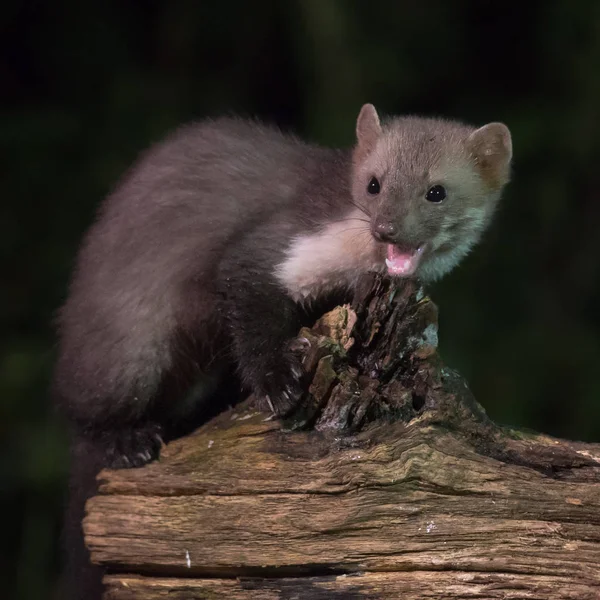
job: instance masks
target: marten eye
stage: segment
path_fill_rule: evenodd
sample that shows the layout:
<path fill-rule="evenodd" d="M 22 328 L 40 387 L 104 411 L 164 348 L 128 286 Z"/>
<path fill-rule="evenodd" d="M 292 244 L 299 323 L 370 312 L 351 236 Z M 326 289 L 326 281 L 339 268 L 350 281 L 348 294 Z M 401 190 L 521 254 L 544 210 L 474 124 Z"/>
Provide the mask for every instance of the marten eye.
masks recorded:
<path fill-rule="evenodd" d="M 380 190 L 380 184 L 377 178 L 373 177 L 372 177 L 369 182 L 367 189 L 368 193 L 372 195 L 376 195 L 379 194 Z"/>
<path fill-rule="evenodd" d="M 428 189 L 425 197 L 429 201 L 435 203 L 439 203 L 443 201 L 447 197 L 447 193 L 445 188 L 441 185 L 435 185 Z"/>

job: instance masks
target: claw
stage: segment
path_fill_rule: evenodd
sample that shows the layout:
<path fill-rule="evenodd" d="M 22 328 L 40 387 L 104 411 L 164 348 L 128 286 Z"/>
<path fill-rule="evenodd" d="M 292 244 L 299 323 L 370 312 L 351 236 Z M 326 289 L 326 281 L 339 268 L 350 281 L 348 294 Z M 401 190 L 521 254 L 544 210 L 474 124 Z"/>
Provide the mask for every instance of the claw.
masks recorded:
<path fill-rule="evenodd" d="M 265 398 L 271 410 L 274 416 L 276 413 L 274 406 L 269 396 L 270 395 L 265 395 Z"/>

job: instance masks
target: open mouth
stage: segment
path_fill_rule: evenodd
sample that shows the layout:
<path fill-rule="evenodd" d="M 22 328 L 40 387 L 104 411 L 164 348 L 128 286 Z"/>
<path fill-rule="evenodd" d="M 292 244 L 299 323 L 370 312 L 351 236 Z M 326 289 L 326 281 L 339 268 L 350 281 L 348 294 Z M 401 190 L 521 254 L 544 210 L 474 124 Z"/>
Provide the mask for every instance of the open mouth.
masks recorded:
<path fill-rule="evenodd" d="M 401 248 L 393 244 L 387 244 L 387 257 L 385 261 L 389 274 L 397 276 L 409 276 L 415 273 L 421 260 L 425 246 L 423 243 L 417 249 L 409 249 Z"/>

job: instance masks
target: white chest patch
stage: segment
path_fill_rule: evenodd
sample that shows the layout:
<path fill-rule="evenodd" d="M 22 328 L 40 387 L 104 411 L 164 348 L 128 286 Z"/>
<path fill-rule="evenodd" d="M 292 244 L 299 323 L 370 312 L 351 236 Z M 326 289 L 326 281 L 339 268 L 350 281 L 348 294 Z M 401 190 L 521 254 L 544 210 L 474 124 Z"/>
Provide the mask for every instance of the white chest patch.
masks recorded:
<path fill-rule="evenodd" d="M 320 232 L 295 238 L 288 249 L 286 259 L 275 268 L 275 275 L 295 301 L 301 302 L 308 301 L 337 288 L 353 286 L 361 275 L 371 271 L 381 271 L 385 266 L 384 259 L 370 232 L 366 216 L 358 210 L 354 210 L 345 217 L 324 227 Z"/>

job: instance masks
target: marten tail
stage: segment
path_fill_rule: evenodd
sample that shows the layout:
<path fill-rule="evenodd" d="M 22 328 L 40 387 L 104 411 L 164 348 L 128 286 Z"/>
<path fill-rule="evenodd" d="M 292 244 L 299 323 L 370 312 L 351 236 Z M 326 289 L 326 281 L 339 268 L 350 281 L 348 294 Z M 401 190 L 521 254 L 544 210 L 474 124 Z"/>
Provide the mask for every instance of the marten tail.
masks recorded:
<path fill-rule="evenodd" d="M 100 600 L 102 596 L 102 584 L 103 568 L 90 564 L 90 556 L 84 542 L 82 523 L 85 513 L 85 505 L 88 499 L 97 492 L 96 474 L 105 466 L 104 452 L 89 440 L 74 433 L 71 444 L 69 485 L 62 536 L 63 566 L 60 597 L 66 600 Z"/>

